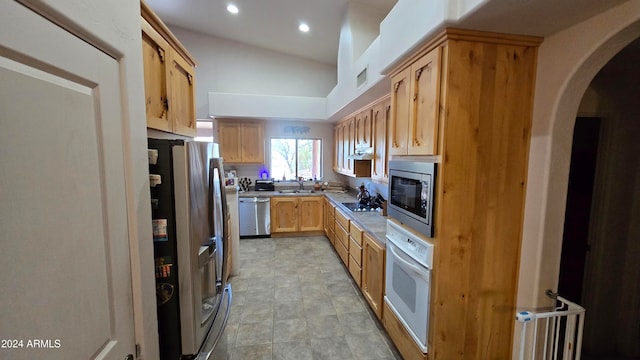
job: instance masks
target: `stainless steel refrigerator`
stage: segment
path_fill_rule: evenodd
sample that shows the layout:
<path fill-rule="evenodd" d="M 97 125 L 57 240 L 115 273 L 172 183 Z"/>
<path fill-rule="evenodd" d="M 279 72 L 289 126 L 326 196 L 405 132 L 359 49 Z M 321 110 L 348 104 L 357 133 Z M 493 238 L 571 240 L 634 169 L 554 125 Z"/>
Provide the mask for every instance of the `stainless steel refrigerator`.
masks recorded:
<path fill-rule="evenodd" d="M 224 185 L 224 171 L 222 161 L 217 152 L 217 144 L 177 140 L 148 139 L 155 267 L 159 342 L 161 359 L 208 359 L 226 345 L 220 339 L 228 318 L 231 304 L 231 285 L 226 283 L 228 254 L 228 215 Z"/>

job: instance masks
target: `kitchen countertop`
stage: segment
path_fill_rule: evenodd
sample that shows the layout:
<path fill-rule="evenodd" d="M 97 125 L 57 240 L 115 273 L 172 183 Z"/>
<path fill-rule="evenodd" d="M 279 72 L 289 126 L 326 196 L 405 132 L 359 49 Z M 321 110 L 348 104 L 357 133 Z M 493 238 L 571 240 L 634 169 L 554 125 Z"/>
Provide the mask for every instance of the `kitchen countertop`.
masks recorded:
<path fill-rule="evenodd" d="M 353 221 L 363 228 L 363 230 L 369 233 L 382 245 L 386 248 L 386 231 L 387 217 L 378 212 L 353 212 L 341 203 L 348 202 L 357 202 L 356 191 L 346 192 L 318 191 L 309 193 L 305 192 L 301 193 L 281 193 L 278 191 L 240 191 L 238 197 L 264 197 L 291 196 L 325 196 L 339 209 Z"/>

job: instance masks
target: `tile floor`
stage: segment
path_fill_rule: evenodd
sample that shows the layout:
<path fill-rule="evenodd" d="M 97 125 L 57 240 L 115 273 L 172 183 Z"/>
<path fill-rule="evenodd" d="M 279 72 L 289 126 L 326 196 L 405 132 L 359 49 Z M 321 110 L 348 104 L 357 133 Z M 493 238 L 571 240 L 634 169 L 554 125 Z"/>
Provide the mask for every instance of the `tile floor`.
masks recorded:
<path fill-rule="evenodd" d="M 240 240 L 240 274 L 230 279 L 233 291 L 233 297 L 230 317 L 225 333 L 227 360 L 285 360 L 321 360 L 328 359 L 345 360 L 402 359 L 381 326 L 325 236 L 314 237 L 245 239 Z"/>

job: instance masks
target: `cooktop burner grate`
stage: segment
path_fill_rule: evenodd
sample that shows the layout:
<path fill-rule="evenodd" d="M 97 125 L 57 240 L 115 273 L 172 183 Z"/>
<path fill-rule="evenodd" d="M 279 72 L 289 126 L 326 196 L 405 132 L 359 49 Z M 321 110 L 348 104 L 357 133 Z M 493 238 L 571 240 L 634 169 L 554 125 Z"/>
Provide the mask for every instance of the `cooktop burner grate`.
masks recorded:
<path fill-rule="evenodd" d="M 366 204 L 362 204 L 358 202 L 354 202 L 350 203 L 341 203 L 345 206 L 350 210 L 354 212 L 369 212 L 380 211 L 378 210 L 378 206 Z"/>

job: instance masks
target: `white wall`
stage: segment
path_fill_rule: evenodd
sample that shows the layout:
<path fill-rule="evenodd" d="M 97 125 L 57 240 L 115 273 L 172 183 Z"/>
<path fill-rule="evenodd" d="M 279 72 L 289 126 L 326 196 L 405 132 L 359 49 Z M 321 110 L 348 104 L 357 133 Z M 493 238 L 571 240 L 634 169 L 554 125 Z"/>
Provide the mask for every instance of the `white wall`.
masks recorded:
<path fill-rule="evenodd" d="M 350 2 L 348 6 L 347 16 L 350 27 L 351 37 L 353 41 L 352 52 L 352 58 L 357 60 L 379 35 L 380 31 L 380 24 L 386 14 L 376 9 L 357 2 Z"/>
<path fill-rule="evenodd" d="M 631 1 L 618 6 L 565 30 L 546 38 L 539 50 L 530 152 L 519 280 L 518 308 L 533 308 L 548 305 L 550 301 L 543 295 L 546 289 L 557 290 L 558 279 L 573 129 L 579 105 L 588 86 L 600 69 L 625 46 L 640 35 L 640 1 Z"/>
<path fill-rule="evenodd" d="M 336 84 L 336 67 L 288 55 L 190 31 L 176 27 L 170 27 L 173 33 L 195 58 L 198 64 L 196 68 L 196 118 L 207 118 L 210 114 L 208 92 L 309 97 L 325 97 Z"/>

